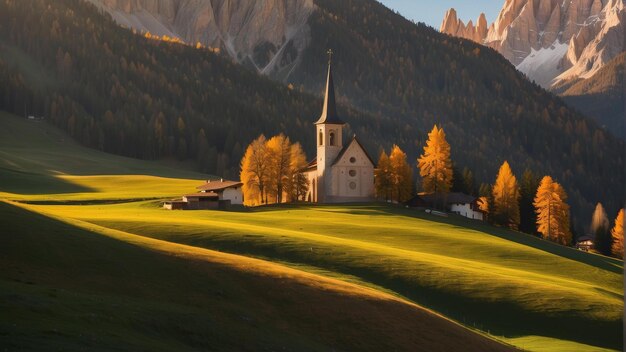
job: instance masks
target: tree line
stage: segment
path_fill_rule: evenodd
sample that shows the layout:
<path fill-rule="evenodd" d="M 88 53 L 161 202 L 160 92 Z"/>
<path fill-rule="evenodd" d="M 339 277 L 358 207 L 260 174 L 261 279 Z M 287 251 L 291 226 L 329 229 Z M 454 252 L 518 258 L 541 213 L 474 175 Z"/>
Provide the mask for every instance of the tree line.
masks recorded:
<path fill-rule="evenodd" d="M 539 180 L 529 169 L 525 171 L 520 185 L 508 162 L 504 161 L 497 174 L 493 185 L 482 184 L 480 188 L 478 202 L 481 211 L 485 213 L 489 221 L 496 225 L 533 234 L 538 234 L 544 239 L 566 246 L 573 245 L 572 226 L 568 196 L 563 186 L 548 175 Z M 476 196 L 472 170 L 465 168 L 462 173 L 455 172 L 451 158 L 451 149 L 443 129 L 435 125 L 429 134 L 422 155 L 415 161 L 421 177 L 420 189 L 425 193 L 434 194 L 436 199 L 435 206 L 445 210 L 444 201 L 448 192 L 459 191 Z M 407 161 L 406 154 L 395 144 L 389 156 L 382 150 L 375 173 L 375 182 L 377 195 L 380 199 L 404 202 L 413 196 L 411 175 L 412 170 Z M 595 250 L 602 254 L 623 258 L 623 209 L 619 210 L 613 229 L 609 229 L 609 221 L 602 205 L 598 203 L 592 218 L 591 230 L 595 240 Z"/>

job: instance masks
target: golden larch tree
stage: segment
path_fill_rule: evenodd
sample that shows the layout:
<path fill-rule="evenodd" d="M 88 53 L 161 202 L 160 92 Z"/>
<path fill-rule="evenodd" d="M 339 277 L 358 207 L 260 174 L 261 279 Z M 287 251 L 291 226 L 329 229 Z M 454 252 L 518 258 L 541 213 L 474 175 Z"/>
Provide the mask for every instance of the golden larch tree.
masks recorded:
<path fill-rule="evenodd" d="M 428 135 L 428 139 L 424 148 L 424 152 L 417 160 L 418 166 L 422 179 L 422 186 L 424 191 L 428 193 L 435 193 L 437 194 L 449 192 L 452 185 L 453 177 L 452 163 L 450 156 L 450 145 L 448 144 L 444 130 L 439 128 L 435 125 L 432 130 Z"/>
<path fill-rule="evenodd" d="M 616 218 L 614 227 L 611 231 L 612 237 L 613 238 L 612 251 L 613 256 L 624 259 L 624 250 L 623 246 L 624 236 L 624 209 L 620 209 Z"/>
<path fill-rule="evenodd" d="M 492 214 L 492 219 L 498 224 L 514 229 L 518 228 L 520 221 L 520 213 L 519 206 L 520 192 L 515 175 L 513 173 L 507 161 L 505 161 L 500 168 L 494 185 L 492 191 L 493 197 Z"/>
<path fill-rule="evenodd" d="M 390 161 L 388 156 L 384 150 L 382 150 L 379 159 L 377 167 L 374 171 L 375 175 L 375 186 L 376 194 L 379 199 L 384 199 L 387 201 L 391 199 L 392 182 L 391 179 L 391 166 Z"/>
<path fill-rule="evenodd" d="M 407 156 L 398 145 L 394 145 L 389 157 L 389 161 L 391 172 L 391 177 L 390 177 L 393 187 L 392 197 L 394 201 L 401 202 L 407 201 L 411 197 L 413 184 L 412 180 L 413 176 L 411 168 L 407 160 Z"/>
<path fill-rule="evenodd" d="M 244 204 L 253 206 L 267 203 L 266 190 L 266 186 L 269 176 L 268 172 L 269 164 L 265 135 L 261 135 L 248 146 L 241 162 L 241 168 L 240 179 L 243 184 Z"/>
<path fill-rule="evenodd" d="M 268 161 L 269 159 L 268 170 L 269 177 L 267 187 L 272 190 L 270 194 L 272 202 L 283 203 L 284 187 L 288 180 L 290 174 L 291 154 L 291 144 L 289 138 L 282 134 L 280 134 L 271 138 L 267 141 Z"/>
<path fill-rule="evenodd" d="M 549 176 L 545 176 L 541 181 L 534 200 L 534 205 L 537 216 L 537 231 L 542 234 L 543 238 L 564 245 L 569 245 L 571 241 L 572 237 L 570 229 L 570 215 L 569 207 L 566 201 L 567 195 L 562 186 L 556 182 Z"/>

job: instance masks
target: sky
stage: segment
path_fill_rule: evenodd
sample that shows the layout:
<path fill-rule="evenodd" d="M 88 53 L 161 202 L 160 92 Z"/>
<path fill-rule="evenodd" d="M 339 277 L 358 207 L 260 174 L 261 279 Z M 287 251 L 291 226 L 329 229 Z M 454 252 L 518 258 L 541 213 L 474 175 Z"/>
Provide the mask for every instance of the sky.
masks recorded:
<path fill-rule="evenodd" d="M 456 9 L 458 17 L 466 23 L 471 19 L 474 23 L 482 11 L 486 14 L 488 24 L 491 24 L 496 18 L 500 10 L 504 3 L 504 0 L 377 0 L 390 8 L 398 12 L 408 19 L 418 22 L 423 22 L 437 29 L 439 29 L 446 11 L 452 7 Z"/>

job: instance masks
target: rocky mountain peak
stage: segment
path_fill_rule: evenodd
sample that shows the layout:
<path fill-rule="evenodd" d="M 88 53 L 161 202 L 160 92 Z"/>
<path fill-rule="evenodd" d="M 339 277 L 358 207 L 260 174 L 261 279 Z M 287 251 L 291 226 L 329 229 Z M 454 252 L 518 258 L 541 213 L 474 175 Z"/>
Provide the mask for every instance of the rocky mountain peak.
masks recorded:
<path fill-rule="evenodd" d="M 482 23 L 483 17 L 479 18 L 476 27 L 468 28 L 452 9 L 446 13 L 440 31 L 449 34 L 469 39 L 496 49 L 523 72 L 538 83 L 548 88 L 554 85 L 562 85 L 564 81 L 590 77 L 615 56 L 624 50 L 624 0 L 506 0 L 495 22 L 485 32 L 486 20 Z"/>

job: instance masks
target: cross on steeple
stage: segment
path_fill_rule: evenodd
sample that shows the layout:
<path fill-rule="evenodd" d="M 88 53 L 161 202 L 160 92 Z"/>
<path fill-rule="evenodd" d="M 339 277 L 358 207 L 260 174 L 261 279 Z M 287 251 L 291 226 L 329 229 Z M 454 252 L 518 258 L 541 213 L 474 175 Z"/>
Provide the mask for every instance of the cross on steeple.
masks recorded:
<path fill-rule="evenodd" d="M 329 57 L 328 72 L 325 95 L 324 96 L 324 103 L 322 113 L 319 119 L 315 124 L 332 124 L 341 125 L 345 124 L 337 115 L 336 107 L 334 86 L 332 72 L 332 66 L 331 64 L 333 52 L 331 48 L 327 52 Z"/>

